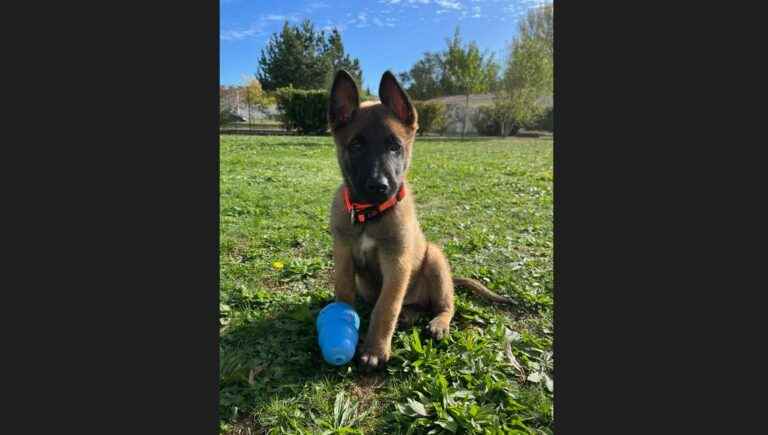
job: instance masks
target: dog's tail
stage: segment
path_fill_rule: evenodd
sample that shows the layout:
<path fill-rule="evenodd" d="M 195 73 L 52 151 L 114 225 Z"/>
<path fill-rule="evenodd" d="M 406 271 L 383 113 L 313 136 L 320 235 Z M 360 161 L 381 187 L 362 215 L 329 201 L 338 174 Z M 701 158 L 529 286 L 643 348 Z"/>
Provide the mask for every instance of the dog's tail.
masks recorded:
<path fill-rule="evenodd" d="M 513 299 L 499 295 L 491 291 L 478 281 L 470 278 L 453 277 L 454 286 L 458 286 L 470 289 L 474 294 L 489 301 L 498 303 L 507 304 L 515 303 Z"/>

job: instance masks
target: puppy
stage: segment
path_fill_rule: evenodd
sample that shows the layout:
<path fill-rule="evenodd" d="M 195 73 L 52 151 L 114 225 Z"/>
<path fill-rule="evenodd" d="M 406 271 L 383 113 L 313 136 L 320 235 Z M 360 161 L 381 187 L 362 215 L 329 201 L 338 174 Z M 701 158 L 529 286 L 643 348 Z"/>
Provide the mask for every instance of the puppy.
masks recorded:
<path fill-rule="evenodd" d="M 418 115 L 408 96 L 391 72 L 384 72 L 379 85 L 379 102 L 360 103 L 358 87 L 347 72 L 339 71 L 336 75 L 330 93 L 328 119 L 336 146 L 336 153 L 343 180 L 333 199 L 330 220 L 335 268 L 334 284 L 336 300 L 354 305 L 356 294 L 374 306 L 369 327 L 359 359 L 364 368 L 382 367 L 390 359 L 392 338 L 399 317 L 413 310 L 431 310 L 434 315 L 428 326 L 433 337 L 440 340 L 447 335 L 454 312 L 454 284 L 465 286 L 481 296 L 496 302 L 505 303 L 511 301 L 490 291 L 477 281 L 464 278 L 452 278 L 449 265 L 440 248 L 425 239 L 417 220 L 414 200 L 405 178 L 409 167 L 418 123 Z"/>

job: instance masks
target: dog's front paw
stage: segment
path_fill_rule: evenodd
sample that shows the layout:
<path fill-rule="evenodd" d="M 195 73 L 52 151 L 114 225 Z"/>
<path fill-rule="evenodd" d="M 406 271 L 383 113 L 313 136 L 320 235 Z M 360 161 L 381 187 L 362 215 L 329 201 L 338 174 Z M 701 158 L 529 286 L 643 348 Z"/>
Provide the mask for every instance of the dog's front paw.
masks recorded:
<path fill-rule="evenodd" d="M 383 368 L 390 357 L 390 348 L 383 346 L 374 346 L 370 347 L 365 347 L 360 357 L 360 363 L 363 368 L 367 370 L 371 370 L 379 368 Z"/>
<path fill-rule="evenodd" d="M 436 317 L 429 323 L 428 328 L 431 334 L 435 339 L 440 340 L 447 336 L 449 332 L 450 322 L 441 317 Z"/>

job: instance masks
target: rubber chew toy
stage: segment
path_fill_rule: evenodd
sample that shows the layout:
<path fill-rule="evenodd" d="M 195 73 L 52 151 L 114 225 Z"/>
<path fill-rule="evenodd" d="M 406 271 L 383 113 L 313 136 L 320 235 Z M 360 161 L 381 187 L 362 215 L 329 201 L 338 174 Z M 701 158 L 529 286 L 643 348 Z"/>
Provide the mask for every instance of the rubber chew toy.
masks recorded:
<path fill-rule="evenodd" d="M 329 364 L 338 366 L 346 364 L 353 358 L 358 341 L 359 317 L 351 305 L 341 302 L 334 302 L 323 308 L 318 315 L 316 323 L 319 344 L 323 357 Z"/>

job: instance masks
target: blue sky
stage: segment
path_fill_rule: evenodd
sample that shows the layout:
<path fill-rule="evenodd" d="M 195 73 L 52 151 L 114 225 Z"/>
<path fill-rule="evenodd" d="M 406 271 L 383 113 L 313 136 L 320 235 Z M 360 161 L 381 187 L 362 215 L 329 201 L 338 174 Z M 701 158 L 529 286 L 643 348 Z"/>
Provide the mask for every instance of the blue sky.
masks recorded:
<path fill-rule="evenodd" d="M 542 0 L 371 0 L 353 1 L 309 0 L 220 0 L 220 83 L 226 85 L 242 84 L 244 76 L 253 75 L 257 70 L 259 55 L 271 34 L 279 30 L 285 20 L 295 24 L 306 18 L 310 18 L 317 28 L 331 29 L 335 27 L 340 30 L 346 52 L 360 60 L 363 72 L 363 87 L 368 86 L 375 95 L 379 80 L 385 70 L 390 69 L 396 73 L 407 70 L 427 51 L 444 50 L 446 38 L 452 36 L 455 26 L 459 25 L 464 41 L 475 40 L 481 48 L 495 52 L 497 60 L 505 57 L 507 44 L 515 36 L 517 20 L 531 8 L 541 4 Z"/>

